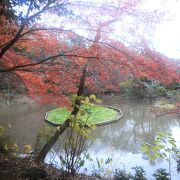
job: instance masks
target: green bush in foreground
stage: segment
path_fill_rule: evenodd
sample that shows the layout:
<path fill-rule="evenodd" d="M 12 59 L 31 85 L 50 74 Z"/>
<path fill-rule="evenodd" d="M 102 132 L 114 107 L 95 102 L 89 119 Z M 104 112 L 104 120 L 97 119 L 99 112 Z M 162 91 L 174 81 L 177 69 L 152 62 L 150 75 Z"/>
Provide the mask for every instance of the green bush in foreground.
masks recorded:
<path fill-rule="evenodd" d="M 133 177 L 129 172 L 128 174 L 125 170 L 117 169 L 116 168 L 114 175 L 114 180 L 129 180 L 133 178 Z"/>
<path fill-rule="evenodd" d="M 82 120 L 85 122 L 94 124 L 102 122 L 114 120 L 118 116 L 118 112 L 113 109 L 111 109 L 107 107 L 97 105 L 93 104 L 84 104 L 81 106 L 81 110 L 79 112 L 82 117 Z M 55 109 L 50 112 L 49 111 L 48 117 L 47 119 L 52 122 L 58 124 L 60 124 L 64 122 L 70 115 L 70 111 L 66 108 L 58 108 L 56 109 Z"/>
<path fill-rule="evenodd" d="M 153 175 L 156 179 L 157 180 L 170 180 L 169 175 L 169 173 L 165 171 L 167 170 L 165 169 L 159 168 L 161 169 L 157 169 Z"/>
<path fill-rule="evenodd" d="M 132 168 L 135 172 L 135 174 L 133 175 L 130 173 L 126 172 L 126 170 L 116 169 L 114 173 L 114 180 L 147 180 L 145 171 L 141 166 L 137 166 Z M 156 180 L 170 180 L 169 175 L 169 173 L 165 170 L 167 169 L 165 169 L 159 168 L 161 169 L 157 169 L 152 175 Z"/>

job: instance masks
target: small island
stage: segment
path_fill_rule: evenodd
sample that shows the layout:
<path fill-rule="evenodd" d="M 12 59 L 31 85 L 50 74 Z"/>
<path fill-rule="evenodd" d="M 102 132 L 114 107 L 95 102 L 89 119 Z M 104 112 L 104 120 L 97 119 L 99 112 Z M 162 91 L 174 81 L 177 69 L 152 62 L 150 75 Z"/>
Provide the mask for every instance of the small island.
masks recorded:
<path fill-rule="evenodd" d="M 90 124 L 102 125 L 105 124 L 118 121 L 122 116 L 122 114 L 121 110 L 113 107 L 101 105 L 91 104 L 83 104 L 81 107 L 82 111 L 81 116 L 82 116 L 82 120 L 87 123 Z M 71 112 L 69 109 L 65 108 L 57 108 L 53 110 L 46 113 L 45 118 L 46 121 L 53 125 L 61 125 L 69 117 Z"/>

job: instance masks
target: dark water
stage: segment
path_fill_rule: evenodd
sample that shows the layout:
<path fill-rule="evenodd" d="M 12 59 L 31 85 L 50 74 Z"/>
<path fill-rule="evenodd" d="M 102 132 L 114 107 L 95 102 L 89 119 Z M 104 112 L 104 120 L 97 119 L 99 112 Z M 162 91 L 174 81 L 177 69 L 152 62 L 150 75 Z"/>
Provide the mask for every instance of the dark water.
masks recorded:
<path fill-rule="evenodd" d="M 179 145 L 180 143 L 180 118 L 176 115 L 155 116 L 155 114 L 151 112 L 150 104 L 137 100 L 131 101 L 123 99 L 119 97 L 104 97 L 103 103 L 122 109 L 124 116 L 119 122 L 98 127 L 93 134 L 96 134 L 96 141 L 89 150 L 91 158 L 95 160 L 90 163 L 87 162 L 85 167 L 90 171 L 93 170 L 93 166 L 97 168 L 96 157 L 104 164 L 104 174 L 107 178 L 111 172 L 106 174 L 106 168 L 112 171 L 117 168 L 124 168 L 132 172 L 131 167 L 138 165 L 143 166 L 149 179 L 153 179 L 151 175 L 156 168 L 164 168 L 168 169 L 168 163 L 164 161 L 151 162 L 143 155 L 139 151 L 141 145 L 145 142 L 151 143 L 155 138 L 157 132 L 161 130 L 172 132 L 173 136 Z M 6 107 L 0 107 L 0 124 L 6 127 L 7 134 L 11 137 L 13 141 L 17 143 L 20 149 L 26 144 L 34 145 L 38 128 L 47 125 L 43 120 L 45 112 L 51 109 L 50 107 L 44 107 L 33 104 L 25 104 L 21 105 L 13 105 Z M 177 173 L 175 167 L 175 163 L 173 163 L 171 170 L 173 180 L 178 180 L 180 177 Z M 105 165 L 104 161 L 108 158 L 113 158 L 112 164 Z M 45 161 L 49 161 L 49 157 L 47 157 Z M 83 168 L 81 171 L 85 171 Z"/>

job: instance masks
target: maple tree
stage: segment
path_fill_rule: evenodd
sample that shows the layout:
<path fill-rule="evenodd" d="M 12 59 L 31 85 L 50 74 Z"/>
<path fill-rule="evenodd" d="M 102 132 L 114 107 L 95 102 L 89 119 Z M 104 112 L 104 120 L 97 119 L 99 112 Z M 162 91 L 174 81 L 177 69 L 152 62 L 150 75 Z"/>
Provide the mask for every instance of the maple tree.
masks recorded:
<path fill-rule="evenodd" d="M 120 90 L 119 84 L 121 80 L 125 80 L 129 78 L 137 78 L 146 77 L 151 80 L 157 80 L 164 83 L 178 82 L 180 78 L 177 72 L 177 66 L 171 62 L 168 58 L 152 50 L 144 45 L 143 50 L 139 51 L 130 47 L 125 46 L 119 39 L 115 39 L 111 37 L 115 27 L 113 25 L 128 15 L 132 14 L 139 17 L 143 14 L 143 19 L 144 23 L 150 17 L 154 23 L 153 14 L 146 15 L 135 7 L 142 2 L 139 0 L 130 0 L 114 1 L 110 7 L 106 3 L 98 5 L 92 3 L 77 1 L 56 1 L 52 0 L 36 1 L 32 0 L 24 1 L 20 1 L 13 0 L 0 5 L 1 12 L 0 21 L 1 25 L 0 30 L 0 73 L 14 72 L 22 81 L 27 89 L 30 96 L 43 103 L 54 103 L 61 106 L 67 105 L 71 103 L 67 95 L 78 93 L 78 95 L 82 95 L 85 86 L 92 92 L 101 92 L 102 90 Z M 70 124 L 67 120 L 55 134 L 45 148 L 39 159 L 43 160 L 46 154 L 59 137 Z M 47 26 L 47 23 L 41 21 L 37 18 L 43 18 L 42 14 L 49 15 L 59 16 L 60 22 L 58 27 Z M 11 10 L 17 5 L 24 5 L 24 2 L 27 8 L 25 15 L 15 13 Z M 78 28 L 87 34 L 84 36 L 75 31 Z M 75 107 L 71 114 L 76 114 L 78 110 Z M 71 28 L 67 30 L 65 24 L 71 24 Z M 161 13 L 157 15 L 159 19 L 164 16 Z M 142 41 L 146 40 L 142 37 Z"/>

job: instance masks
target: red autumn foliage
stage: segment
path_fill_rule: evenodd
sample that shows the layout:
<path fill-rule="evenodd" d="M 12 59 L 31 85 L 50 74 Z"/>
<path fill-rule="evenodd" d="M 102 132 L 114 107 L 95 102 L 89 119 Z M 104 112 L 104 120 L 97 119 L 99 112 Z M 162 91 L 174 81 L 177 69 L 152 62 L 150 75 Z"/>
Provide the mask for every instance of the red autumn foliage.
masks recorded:
<path fill-rule="evenodd" d="M 104 7 L 101 13 L 103 14 L 107 13 L 111 19 L 106 21 L 99 19 L 95 22 L 95 12 L 91 11 L 91 17 L 87 16 L 87 20 L 94 31 L 86 31 L 91 39 L 83 38 L 70 31 L 63 31 L 62 29 L 54 28 L 54 30 L 50 31 L 44 29 L 31 31 L 31 27 L 25 26 L 21 34 L 25 32 L 25 35 L 19 38 L 2 56 L 0 60 L 0 64 L 4 69 L 15 72 L 23 82 L 27 89 L 30 96 L 44 103 L 55 103 L 59 105 L 67 105 L 69 101 L 66 95 L 77 92 L 78 86 L 84 64 L 87 64 L 87 72 L 86 85 L 89 90 L 99 92 L 106 90 L 119 90 L 119 83 L 123 80 L 130 78 L 137 78 L 146 77 L 150 80 L 157 80 L 163 83 L 168 84 L 172 82 L 179 82 L 180 80 L 176 65 L 171 62 L 168 58 L 156 52 L 151 50 L 146 47 L 146 51 L 142 52 L 141 53 L 127 47 L 121 42 L 118 40 L 112 39 L 109 33 L 105 33 L 105 31 L 113 31 L 111 24 L 116 21 L 119 17 L 132 11 L 140 1 L 130 1 L 130 0 L 125 3 L 116 11 L 109 11 Z M 1 51 L 6 45 L 6 43 L 11 41 L 15 36 L 19 29 L 18 24 L 13 22 L 11 24 L 3 15 L 0 19 L 2 26 L 0 27 L 1 33 L 0 32 Z M 77 19 L 77 24 L 81 24 L 80 23 Z"/>

